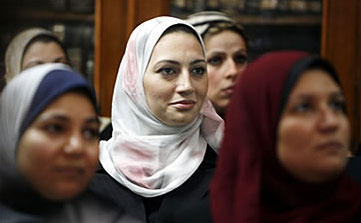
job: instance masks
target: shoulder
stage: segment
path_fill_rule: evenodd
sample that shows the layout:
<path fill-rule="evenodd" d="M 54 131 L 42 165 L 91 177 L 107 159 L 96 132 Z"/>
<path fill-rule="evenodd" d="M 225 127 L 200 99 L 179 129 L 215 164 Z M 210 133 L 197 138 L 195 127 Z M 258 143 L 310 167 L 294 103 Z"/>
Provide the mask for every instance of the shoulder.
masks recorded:
<path fill-rule="evenodd" d="M 118 202 L 115 202 L 121 200 L 123 201 L 129 199 L 134 199 L 141 200 L 141 198 L 137 195 L 130 191 L 130 190 L 114 179 L 105 171 L 101 164 L 100 163 L 98 169 L 89 186 L 89 191 L 99 197 L 106 200 L 110 200 L 116 203 Z M 138 197 L 140 198 L 135 198 Z"/>
<path fill-rule="evenodd" d="M 32 216 L 26 213 L 21 212 L 13 209 L 1 203 L 0 204 L 0 219 L 3 220 L 8 223 L 25 223 L 23 222 L 39 223 L 44 222 L 44 220 L 36 216 Z"/>
<path fill-rule="evenodd" d="M 110 199 L 105 199 L 99 196 L 92 191 L 88 190 L 76 199 L 68 203 L 66 209 L 68 216 L 73 216 L 73 222 L 82 223 L 96 223 L 100 222 L 104 223 L 111 222 L 113 223 L 118 222 L 141 222 L 127 213 L 124 208 L 120 207 Z M 75 216 L 78 219 L 74 219 Z"/>
<path fill-rule="evenodd" d="M 124 222 L 143 222 L 143 219 L 145 219 L 145 215 L 143 212 L 144 208 L 143 204 L 142 197 L 134 193 L 130 190 L 114 179 L 103 169 L 101 164 L 98 169 L 89 186 L 89 189 L 87 193 L 92 193 L 91 197 L 92 196 L 98 197 L 95 199 L 100 199 L 104 202 L 108 203 L 108 205 L 114 206 L 118 209 L 122 211 L 118 213 L 123 219 L 129 219 Z M 128 220 L 132 218 L 134 220 Z"/>

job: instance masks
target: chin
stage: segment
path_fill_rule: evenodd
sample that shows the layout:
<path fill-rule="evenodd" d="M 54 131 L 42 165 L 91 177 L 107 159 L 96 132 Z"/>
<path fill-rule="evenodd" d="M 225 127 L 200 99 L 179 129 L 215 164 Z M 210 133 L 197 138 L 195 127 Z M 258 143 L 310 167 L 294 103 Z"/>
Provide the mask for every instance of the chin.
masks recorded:
<path fill-rule="evenodd" d="M 221 100 L 223 101 L 213 102 L 212 103 L 212 104 L 217 112 L 217 113 L 222 112 L 220 113 L 224 112 L 224 111 L 229 103 L 231 101 L 229 100 Z"/>
<path fill-rule="evenodd" d="M 86 186 L 77 184 L 70 184 L 66 185 L 63 185 L 59 186 L 53 190 L 45 192 L 42 193 L 43 196 L 48 199 L 53 201 L 57 201 L 68 200 L 74 198 L 80 194 L 85 190 Z"/>
<path fill-rule="evenodd" d="M 335 160 L 333 161 L 328 163 L 324 163 L 317 172 L 319 173 L 318 181 L 321 183 L 322 182 L 332 181 L 333 180 L 340 176 L 343 171 L 345 170 L 346 166 L 346 161 L 340 160 Z"/>
<path fill-rule="evenodd" d="M 181 114 L 177 114 L 173 116 L 171 120 L 165 121 L 162 122 L 170 126 L 176 126 L 178 127 L 187 125 L 193 122 L 197 116 L 198 114 L 197 112 L 197 115 L 183 114 L 185 113 Z"/>
<path fill-rule="evenodd" d="M 183 120 L 174 120 L 170 123 L 169 124 L 167 123 L 169 126 L 174 126 L 179 127 L 187 125 L 191 123 L 193 121 L 191 120 L 187 120 L 181 119 Z"/>

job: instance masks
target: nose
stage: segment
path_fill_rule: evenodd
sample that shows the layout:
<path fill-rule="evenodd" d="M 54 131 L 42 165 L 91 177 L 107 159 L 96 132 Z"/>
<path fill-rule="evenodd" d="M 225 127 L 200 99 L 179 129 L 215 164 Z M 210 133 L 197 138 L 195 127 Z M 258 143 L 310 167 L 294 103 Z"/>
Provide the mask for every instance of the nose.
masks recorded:
<path fill-rule="evenodd" d="M 331 132 L 332 132 L 338 129 L 340 122 L 340 118 L 341 120 L 340 114 L 337 113 L 330 108 L 325 106 L 326 107 L 322 108 L 320 113 L 319 120 L 319 127 L 321 131 L 326 133 Z"/>
<path fill-rule="evenodd" d="M 227 67 L 227 71 L 225 73 L 225 77 L 228 79 L 236 79 L 238 75 L 241 71 L 241 68 L 238 66 L 237 65 L 233 59 L 229 59 L 228 65 Z"/>
<path fill-rule="evenodd" d="M 83 143 L 83 139 L 80 133 L 73 133 L 73 134 L 69 136 L 65 146 L 64 149 L 65 154 L 70 155 L 79 155 L 83 153 L 84 149 Z"/>
<path fill-rule="evenodd" d="M 194 92 L 194 88 L 192 82 L 190 74 L 185 68 L 180 74 L 177 80 L 177 84 L 176 91 L 180 94 L 186 94 L 186 95 L 190 94 Z"/>

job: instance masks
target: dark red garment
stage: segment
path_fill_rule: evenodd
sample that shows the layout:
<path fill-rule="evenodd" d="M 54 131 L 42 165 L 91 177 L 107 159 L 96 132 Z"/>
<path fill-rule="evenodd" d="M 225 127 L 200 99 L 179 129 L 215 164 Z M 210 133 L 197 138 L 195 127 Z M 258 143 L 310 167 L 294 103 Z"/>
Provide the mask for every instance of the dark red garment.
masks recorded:
<path fill-rule="evenodd" d="M 292 89 L 295 83 L 289 84 L 290 73 L 294 72 L 296 62 L 302 61 L 312 56 L 304 52 L 296 51 L 280 51 L 266 54 L 250 65 L 239 80 L 236 91 L 227 110 L 225 136 L 220 151 L 217 169 L 211 187 L 211 198 L 212 210 L 215 223 L 229 223 L 233 222 L 242 223 L 277 222 L 308 223 L 312 222 L 323 223 L 334 223 L 353 222 L 356 214 L 360 212 L 361 202 L 360 185 L 344 173 L 335 181 L 316 185 L 301 182 L 293 177 L 279 164 L 276 154 L 276 136 L 279 118 L 283 108 L 282 98 L 289 95 L 290 91 L 285 95 L 285 89 Z M 330 75 L 337 81 L 336 74 Z"/>

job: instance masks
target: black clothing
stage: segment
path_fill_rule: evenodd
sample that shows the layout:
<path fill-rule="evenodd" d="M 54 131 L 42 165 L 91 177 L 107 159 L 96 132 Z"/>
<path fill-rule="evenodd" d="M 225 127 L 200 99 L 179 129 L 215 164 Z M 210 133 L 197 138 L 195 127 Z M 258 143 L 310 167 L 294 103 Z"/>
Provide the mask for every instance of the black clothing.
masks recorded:
<path fill-rule="evenodd" d="M 101 131 L 99 136 L 100 138 L 100 140 L 107 140 L 111 138 L 113 129 L 111 123 L 109 124 Z"/>
<path fill-rule="evenodd" d="M 350 157 L 347 166 L 347 170 L 350 175 L 356 180 L 361 183 L 361 156 Z"/>
<path fill-rule="evenodd" d="M 209 199 L 209 187 L 215 167 L 217 155 L 212 148 L 208 147 L 203 161 L 194 174 L 184 183 L 179 187 L 169 193 L 159 196 L 151 198 L 146 198 L 134 193 L 112 178 L 101 166 L 90 185 L 90 190 L 103 198 L 108 199 L 117 204 L 119 208 L 123 209 L 127 219 L 132 219 L 136 222 L 149 223 L 165 223 L 185 222 L 181 219 L 190 219 L 190 221 L 186 220 L 186 222 L 194 222 L 200 223 L 205 222 L 211 222 L 211 215 Z M 199 207 L 199 209 L 190 211 L 190 207 Z M 192 216 L 194 214 L 197 216 Z"/>

